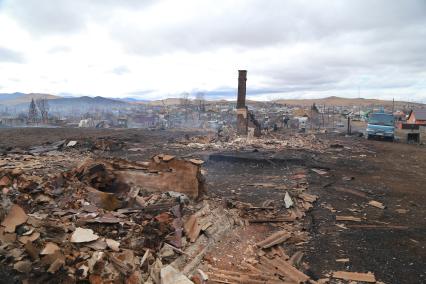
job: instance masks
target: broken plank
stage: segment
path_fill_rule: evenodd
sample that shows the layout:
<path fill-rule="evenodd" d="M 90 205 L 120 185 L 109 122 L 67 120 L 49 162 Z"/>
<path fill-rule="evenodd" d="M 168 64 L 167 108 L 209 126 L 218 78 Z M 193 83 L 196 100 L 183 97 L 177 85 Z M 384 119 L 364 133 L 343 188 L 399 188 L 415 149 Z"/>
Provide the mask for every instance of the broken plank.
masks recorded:
<path fill-rule="evenodd" d="M 283 242 L 290 238 L 291 234 L 289 232 L 285 231 L 278 231 L 262 241 L 257 243 L 256 245 L 264 249 L 271 247 L 275 245 Z"/>
<path fill-rule="evenodd" d="M 210 273 L 212 272 L 208 273 L 210 279 L 218 279 L 224 281 L 234 281 L 230 283 L 238 283 L 257 284 L 263 284 L 266 282 L 263 280 L 258 280 L 250 279 L 250 277 L 248 276 L 238 276 L 228 275 L 217 273 Z"/>
<path fill-rule="evenodd" d="M 275 258 L 274 260 L 271 260 L 263 256 L 262 255 L 261 260 L 261 261 L 268 265 L 273 267 L 281 272 L 286 276 L 292 280 L 298 283 L 304 283 L 310 279 L 309 276 L 305 275 L 305 274 L 294 267 L 289 263 L 279 258 Z"/>
<path fill-rule="evenodd" d="M 260 280 L 264 279 L 269 280 L 275 280 L 278 278 L 269 275 L 265 275 L 265 273 L 264 272 L 256 273 L 251 273 L 235 271 L 231 271 L 219 269 L 212 267 L 213 268 L 209 268 L 215 273 L 225 275 L 240 277 L 248 277 L 251 279 L 256 280 Z M 260 278 L 261 279 L 256 279 L 256 278 Z"/>
<path fill-rule="evenodd" d="M 336 188 L 335 190 L 340 192 L 347 193 L 363 198 L 367 198 L 367 194 L 361 191 L 353 189 L 347 188 Z"/>
<path fill-rule="evenodd" d="M 355 281 L 359 281 L 371 283 L 375 283 L 376 281 L 375 276 L 374 274 L 370 272 L 366 273 L 350 272 L 342 271 L 336 271 L 332 273 L 332 277 L 334 278 L 346 280 Z"/>
<path fill-rule="evenodd" d="M 338 216 L 340 215 L 336 216 L 336 221 L 349 221 L 360 222 L 361 220 L 361 218 L 352 216 Z"/>
<path fill-rule="evenodd" d="M 251 223 L 267 223 L 272 222 L 270 223 L 277 222 L 291 222 L 295 221 L 295 217 L 291 216 L 287 216 L 289 217 L 273 218 L 267 218 L 249 219 L 248 222 Z"/>
<path fill-rule="evenodd" d="M 388 229 L 390 230 L 392 229 L 405 230 L 410 228 L 408 226 L 396 225 L 381 225 L 367 224 L 357 225 L 359 224 L 355 224 L 353 225 L 346 225 L 350 228 L 354 228 L 371 229 Z"/>
<path fill-rule="evenodd" d="M 187 236 L 190 240 L 191 242 L 195 242 L 195 241 L 198 237 L 201 231 L 201 227 L 199 225 L 197 217 L 193 213 L 185 223 L 184 226 L 185 232 Z"/>
<path fill-rule="evenodd" d="M 385 207 L 382 203 L 377 201 L 372 200 L 368 202 L 369 205 L 380 209 L 385 209 Z"/>
<path fill-rule="evenodd" d="M 314 202 L 318 199 L 318 196 L 305 193 L 302 193 L 298 195 L 298 198 L 300 198 L 307 202 L 313 203 Z"/>
<path fill-rule="evenodd" d="M 298 251 L 294 253 L 288 261 L 291 265 L 298 266 L 300 263 L 303 257 L 304 253 L 300 251 Z"/>

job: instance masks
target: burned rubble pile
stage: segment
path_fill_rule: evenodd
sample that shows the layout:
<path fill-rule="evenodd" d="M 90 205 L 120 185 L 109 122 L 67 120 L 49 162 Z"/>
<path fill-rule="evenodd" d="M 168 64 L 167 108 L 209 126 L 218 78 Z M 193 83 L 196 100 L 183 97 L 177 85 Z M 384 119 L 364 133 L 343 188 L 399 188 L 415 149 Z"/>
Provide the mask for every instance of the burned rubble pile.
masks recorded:
<path fill-rule="evenodd" d="M 15 279 L 28 283 L 72 283 L 85 279 L 93 283 L 151 283 L 175 283 L 168 278 L 178 277 L 187 278 L 166 265 L 177 257 L 189 243 L 197 238 L 197 233 L 193 231 L 194 218 L 191 214 L 197 209 L 193 200 L 199 197 L 205 189 L 199 160 L 180 160 L 168 155 L 158 155 L 148 162 L 141 163 L 122 160 L 110 160 L 88 159 L 72 170 L 52 172 L 52 167 L 49 175 L 35 176 L 26 175 L 20 164 L 9 160 L 2 163 L 10 165 L 2 168 L 0 182 L 2 187 L 0 221 L 1 265 L 19 273 Z M 187 243 L 185 236 L 190 236 Z"/>
<path fill-rule="evenodd" d="M 228 207 L 238 208 L 246 227 L 253 227 L 252 231 L 265 231 L 264 227 L 259 227 L 266 225 L 267 232 L 259 236 L 261 239 L 251 238 L 240 249 L 246 252 L 240 262 L 231 269 L 219 262 L 209 259 L 204 270 L 209 274 L 209 279 L 215 283 L 315 283 L 312 279 L 302 271 L 306 269 L 306 264 L 302 263 L 303 252 L 300 247 L 309 240 L 309 235 L 304 226 L 304 218 L 307 212 L 312 208 L 318 197 L 307 193 L 308 187 L 305 173 L 301 172 L 292 177 L 298 182 L 294 189 L 282 189 L 285 193 L 283 201 L 269 200 L 258 206 L 243 202 L 228 202 Z"/>
<path fill-rule="evenodd" d="M 227 139 L 223 139 L 220 137 L 214 137 L 206 136 L 192 137 L 189 139 L 182 139 L 170 144 L 170 148 L 179 148 L 186 147 L 205 150 L 238 150 L 242 148 L 248 148 L 270 150 L 279 151 L 285 149 L 300 149 L 316 151 L 323 151 L 329 147 L 328 143 L 326 141 L 319 138 L 314 134 L 303 135 L 299 134 L 286 135 L 275 133 L 264 134 L 263 138 L 249 138 L 234 136 L 230 135 Z"/>
<path fill-rule="evenodd" d="M 0 181 L 1 195 L 0 220 L 0 265 L 11 277 L 7 283 L 73 283 L 78 282 L 103 283 L 328 283 L 329 278 L 370 282 L 375 282 L 374 274 L 351 273 L 342 271 L 334 272 L 315 282 L 310 275 L 309 265 L 303 259 L 306 245 L 310 239 L 307 212 L 312 209 L 319 197 L 310 193 L 306 167 L 287 169 L 274 179 L 256 177 L 252 180 L 239 181 L 238 185 L 250 189 L 275 191 L 275 198 L 261 203 L 209 194 L 204 176 L 210 172 L 203 166 L 204 161 L 193 158 L 183 159 L 167 154 L 159 154 L 144 162 L 109 157 L 85 150 L 89 148 L 107 152 L 115 145 L 124 145 L 119 141 L 96 143 L 96 148 L 79 141 L 71 144 L 64 141 L 37 147 L 21 152 L 11 151 L 0 159 Z M 187 137 L 167 146 L 223 150 L 258 149 L 265 152 L 302 148 L 314 152 L 331 152 L 339 154 L 346 146 L 338 143 L 330 145 L 314 135 L 296 135 L 283 137 L 271 134 L 265 138 L 222 140 L 213 135 Z M 225 254 L 233 258 L 232 264 L 219 257 Z M 322 170 L 316 169 L 315 173 L 322 174 Z"/>
<path fill-rule="evenodd" d="M 125 144 L 124 142 L 118 139 L 109 137 L 104 137 L 100 138 L 83 138 L 76 140 L 66 140 L 66 139 L 53 142 L 47 142 L 42 145 L 31 146 L 27 149 L 23 149 L 19 147 L 14 148 L 10 147 L 6 149 L 0 149 L 0 153 L 9 154 L 13 153 L 18 154 L 40 155 L 46 153 L 51 155 L 58 154 L 61 152 L 76 149 L 80 152 L 108 151 L 117 151 L 123 148 Z"/>

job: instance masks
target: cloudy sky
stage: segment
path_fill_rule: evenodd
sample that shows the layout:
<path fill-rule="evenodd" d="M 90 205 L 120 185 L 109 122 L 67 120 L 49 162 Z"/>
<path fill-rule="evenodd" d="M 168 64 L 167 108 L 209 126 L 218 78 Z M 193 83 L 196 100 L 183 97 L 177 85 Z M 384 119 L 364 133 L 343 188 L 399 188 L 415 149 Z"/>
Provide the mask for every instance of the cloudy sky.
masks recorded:
<path fill-rule="evenodd" d="M 279 0 L 120 0 L 0 0 L 0 93 L 15 91 L 117 97 L 136 97 L 150 99 L 176 96 L 180 93 L 203 91 L 217 98 L 234 96 L 239 69 L 248 69 L 247 87 L 251 98 L 263 99 L 337 96 L 400 99 L 415 101 L 426 101 L 426 0 L 385 0 L 381 1 L 371 0 L 304 0 L 295 1 Z"/>

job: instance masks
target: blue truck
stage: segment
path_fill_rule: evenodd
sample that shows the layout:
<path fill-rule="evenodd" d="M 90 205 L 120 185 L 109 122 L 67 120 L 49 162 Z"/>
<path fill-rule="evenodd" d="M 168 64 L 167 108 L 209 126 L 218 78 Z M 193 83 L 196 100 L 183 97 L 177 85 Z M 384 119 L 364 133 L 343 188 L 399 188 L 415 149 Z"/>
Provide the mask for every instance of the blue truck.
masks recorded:
<path fill-rule="evenodd" d="M 395 132 L 394 122 L 394 118 L 392 114 L 381 112 L 373 113 L 369 115 L 367 127 L 366 131 L 367 133 L 367 139 L 375 138 L 380 138 L 389 139 L 393 141 Z"/>

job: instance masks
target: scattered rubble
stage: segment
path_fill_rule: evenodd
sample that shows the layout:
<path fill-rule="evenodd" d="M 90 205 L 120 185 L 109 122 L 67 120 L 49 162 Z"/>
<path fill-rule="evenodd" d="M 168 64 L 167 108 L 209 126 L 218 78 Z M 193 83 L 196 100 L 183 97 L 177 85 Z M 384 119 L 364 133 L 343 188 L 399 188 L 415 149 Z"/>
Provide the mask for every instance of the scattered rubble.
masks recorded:
<path fill-rule="evenodd" d="M 154 155 L 149 160 L 141 161 L 83 153 L 80 149 L 89 149 L 83 140 L 66 140 L 33 148 L 23 154 L 9 154 L 1 160 L 0 181 L 3 207 L 0 211 L 0 247 L 6 254 L 0 260 L 4 266 L 16 271 L 23 282 L 40 283 L 53 279 L 60 282 L 121 283 L 315 283 L 307 265 L 304 246 L 311 238 L 307 216 L 319 197 L 310 193 L 308 179 L 311 174 L 319 179 L 329 180 L 332 170 L 319 164 L 315 168 L 301 167 L 275 179 L 258 181 L 241 181 L 241 189 L 232 191 L 235 197 L 247 186 L 280 193 L 258 203 L 236 198 L 221 198 L 209 196 L 204 175 L 209 172 L 201 168 L 210 163 L 203 155 L 185 156 L 170 152 Z M 226 139 L 209 136 L 193 136 L 170 144 L 172 149 L 222 150 L 275 151 L 294 149 L 321 152 L 348 149 L 331 145 L 312 134 L 283 136 L 270 134 L 267 139 L 231 137 Z M 234 231 L 246 229 L 255 231 L 261 228 L 239 253 L 241 258 L 227 268 L 209 256 L 217 247 L 225 244 Z M 369 282 L 375 275 L 337 271 L 326 277 L 339 279 Z M 122 148 L 124 143 L 102 139 L 88 145 L 99 152 Z M 336 221 L 361 222 L 365 217 L 337 215 Z M 343 192 L 359 197 L 371 199 L 365 192 L 342 188 Z M 383 203 L 372 200 L 367 204 L 383 209 Z M 348 259 L 337 259 L 336 262 L 347 263 Z M 271 158 L 268 163 L 275 164 Z"/>
<path fill-rule="evenodd" d="M 38 282 L 48 276 L 42 273 L 56 275 L 62 279 L 87 280 L 93 283 L 124 280 L 128 283 L 139 283 L 148 279 L 160 279 L 160 269 L 157 276 L 152 277 L 156 259 L 161 258 L 166 264 L 181 254 L 186 254 L 182 249 L 188 244 L 184 240 L 184 216 L 182 211 L 189 201 L 188 197 L 199 198 L 205 190 L 204 180 L 200 170 L 201 161 L 197 160 L 189 161 L 179 159 L 171 155 L 157 155 L 149 162 L 132 162 L 120 159 L 87 158 L 82 163 L 77 160 L 67 159 L 75 164 L 68 171 L 65 167 L 61 172 L 50 164 L 58 163 L 53 156 L 38 156 L 38 160 L 48 160 L 45 166 L 39 168 L 38 174 L 28 175 L 26 168 L 31 167 L 28 161 L 21 163 L 19 156 L 14 156 L 0 172 L 3 190 L 2 202 L 10 202 L 8 206 L 2 208 L 2 220 L 0 230 L 0 241 L 10 252 L 14 251 L 16 256 L 6 262 L 15 270 L 26 275 L 23 279 L 33 282 Z M 199 223 L 194 222 L 188 233 L 188 241 L 195 241 L 207 224 L 201 223 L 198 231 L 192 228 Z M 170 267 L 161 272 L 163 278 L 171 277 Z M 172 249 L 172 253 L 161 251 L 161 247 Z"/>
<path fill-rule="evenodd" d="M 24 211 L 19 205 L 14 204 L 10 209 L 8 214 L 4 220 L 2 221 L 1 225 L 5 227 L 3 232 L 10 233 L 14 233 L 17 226 L 23 224 L 28 220 L 28 216 Z"/>
<path fill-rule="evenodd" d="M 329 147 L 328 143 L 326 141 L 322 140 L 313 134 L 305 135 L 296 134 L 288 135 L 284 135 L 276 133 L 267 135 L 267 139 L 263 138 L 249 137 L 239 137 L 235 136 L 224 139 L 220 139 L 213 137 L 207 137 L 204 139 L 199 139 L 181 140 L 168 146 L 172 148 L 178 148 L 189 147 L 194 149 L 211 150 L 231 150 L 254 149 L 272 150 L 277 152 L 286 149 L 301 149 L 322 152 L 326 151 Z"/>
<path fill-rule="evenodd" d="M 161 284 L 192 284 L 193 282 L 191 281 L 184 275 L 179 271 L 174 268 L 170 265 L 167 266 L 161 269 L 160 276 L 161 280 Z"/>
<path fill-rule="evenodd" d="M 98 235 L 94 234 L 93 230 L 89 229 L 86 229 L 78 227 L 71 236 L 70 241 L 73 243 L 81 243 L 94 241 L 98 239 L 99 237 Z"/>

